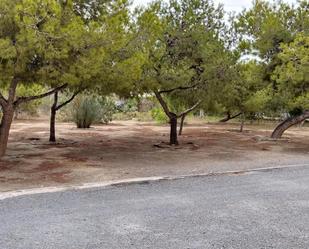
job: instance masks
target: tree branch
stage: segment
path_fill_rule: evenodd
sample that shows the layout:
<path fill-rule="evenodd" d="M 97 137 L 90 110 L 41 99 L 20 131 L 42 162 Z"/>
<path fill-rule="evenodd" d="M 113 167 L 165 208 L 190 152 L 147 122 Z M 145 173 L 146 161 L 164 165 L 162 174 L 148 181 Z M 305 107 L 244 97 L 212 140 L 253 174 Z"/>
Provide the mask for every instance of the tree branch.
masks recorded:
<path fill-rule="evenodd" d="M 198 83 L 196 84 L 195 84 L 191 86 L 183 86 L 172 88 L 173 89 L 163 90 L 159 91 L 159 94 L 166 93 L 170 93 L 177 90 L 186 90 L 194 88 L 200 84 Z"/>
<path fill-rule="evenodd" d="M 73 101 L 76 96 L 82 91 L 79 90 L 75 92 L 70 99 L 69 99 L 56 107 L 56 111 L 57 111 L 63 107 L 68 104 L 72 101 Z"/>
<path fill-rule="evenodd" d="M 161 92 L 155 91 L 154 90 L 155 95 L 162 107 L 166 115 L 170 118 L 171 118 L 171 114 L 169 109 L 166 103 L 162 97 L 160 93 Z"/>
<path fill-rule="evenodd" d="M 8 92 L 8 102 L 10 103 L 14 102 L 15 97 L 16 93 L 16 89 L 18 84 L 18 79 L 14 77 L 11 82 Z"/>
<path fill-rule="evenodd" d="M 185 115 L 186 115 L 195 109 L 200 105 L 202 101 L 198 101 L 195 105 L 188 109 L 183 112 L 176 117 L 179 118 Z"/>
<path fill-rule="evenodd" d="M 54 93 L 59 91 L 62 90 L 68 86 L 68 84 L 64 84 L 51 90 L 45 93 L 38 95 L 25 97 L 21 97 L 17 98 L 18 99 L 14 101 L 14 105 L 17 106 L 23 103 L 24 103 L 35 100 L 43 98 L 53 94 Z"/>
<path fill-rule="evenodd" d="M 224 118 L 219 121 L 219 122 L 223 122 L 221 123 L 226 122 L 232 119 L 236 118 L 242 114 L 242 112 L 240 112 L 232 116 L 230 114 L 226 115 L 228 116 Z"/>

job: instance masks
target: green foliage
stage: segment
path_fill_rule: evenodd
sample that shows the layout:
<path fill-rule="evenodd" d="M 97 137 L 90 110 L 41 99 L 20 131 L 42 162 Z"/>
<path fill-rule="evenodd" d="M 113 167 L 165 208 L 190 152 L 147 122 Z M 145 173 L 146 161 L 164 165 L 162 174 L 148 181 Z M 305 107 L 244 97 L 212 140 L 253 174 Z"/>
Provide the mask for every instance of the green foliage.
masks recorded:
<path fill-rule="evenodd" d="M 308 1 L 306 0 L 300 1 L 299 6 L 293 6 L 289 5 L 283 1 L 275 1 L 255 0 L 252 9 L 245 10 L 238 16 L 238 20 L 235 22 L 236 30 L 241 37 L 242 44 L 247 43 L 248 53 L 255 54 L 271 63 L 275 63 L 276 59 L 276 55 L 280 52 L 280 43 L 288 43 L 292 41 L 297 32 L 308 30 Z"/>
<path fill-rule="evenodd" d="M 266 107 L 268 102 L 271 100 L 271 97 L 268 90 L 267 92 L 267 89 L 262 89 L 261 90 L 257 90 L 257 91 L 252 93 L 252 94 L 244 103 L 245 108 L 247 112 L 254 113 L 262 112 L 264 111 Z"/>
<path fill-rule="evenodd" d="M 192 1 L 187 0 L 183 1 L 172 0 L 167 2 L 155 2 L 146 9 L 139 12 L 138 13 L 135 29 L 139 42 L 136 46 L 139 50 L 145 51 L 143 55 L 147 57 L 143 61 L 141 79 L 137 81 L 136 86 L 137 91 L 150 92 L 150 93 L 179 88 L 180 89 L 164 94 L 164 100 L 168 103 L 169 111 L 180 113 L 194 106 L 199 102 L 211 98 L 213 101 L 222 87 L 227 77 L 226 70 L 230 65 L 233 55 L 226 49 L 224 40 L 221 35 L 226 28 L 223 20 L 224 12 L 221 6 L 216 6 L 213 2 L 204 0 Z"/>
<path fill-rule="evenodd" d="M 85 35 L 81 20 L 73 15 L 68 4 L 61 5 L 58 1 L 54 0 L 50 1 L 46 0 L 39 1 L 27 0 L 3 0 L 0 4 L 1 15 L 0 30 L 0 64 L 0 82 L 5 86 L 9 84 L 12 78 L 18 79 L 20 84 L 28 85 L 35 82 L 44 86 L 48 83 L 53 84 L 56 77 L 57 81 L 67 74 L 60 73 L 60 69 L 53 62 L 55 61 L 72 60 L 71 56 L 73 51 L 83 45 L 81 36 Z"/>
<path fill-rule="evenodd" d="M 18 84 L 27 86 L 35 83 L 44 87 L 55 87 L 66 83 L 72 89 L 77 89 L 93 88 L 105 95 L 114 92 L 128 91 L 130 80 L 119 79 L 118 75 L 128 75 L 134 60 L 129 64 L 130 57 L 124 55 L 123 50 L 128 41 L 128 22 L 129 15 L 128 2 L 124 0 L 115 1 L 107 0 L 94 1 L 90 0 L 65 1 L 51 0 L 2 0 L 0 4 L 0 87 L 8 87 L 13 79 L 18 80 Z"/>
<path fill-rule="evenodd" d="M 138 104 L 136 99 L 132 98 L 130 98 L 126 99 L 120 100 L 118 106 L 117 104 L 117 109 L 120 113 L 121 112 L 125 113 L 132 112 L 130 113 L 135 112 L 138 110 Z"/>
<path fill-rule="evenodd" d="M 41 99 L 30 102 L 21 104 L 16 111 L 16 115 L 22 114 L 31 115 L 29 116 L 37 115 L 38 113 L 39 108 L 42 103 L 42 101 Z M 45 90 L 41 85 L 34 84 L 32 85 L 20 85 L 17 89 L 17 94 L 20 96 L 32 96 L 37 95 L 41 93 Z"/>
<path fill-rule="evenodd" d="M 105 97 L 100 97 L 99 96 L 98 101 L 100 105 L 100 114 L 101 120 L 99 120 L 105 124 L 107 124 L 112 121 L 114 113 L 116 112 L 116 107 L 114 102 L 111 98 Z"/>
<path fill-rule="evenodd" d="M 253 113 L 262 112 L 269 100 L 269 90 L 267 87 L 268 83 L 263 80 L 264 70 L 264 65 L 256 61 L 250 61 L 248 62 L 239 63 L 233 66 L 229 69 L 230 77 L 227 82 L 221 94 L 219 99 L 219 103 L 224 107 L 225 111 L 228 111 L 232 113 L 244 112 L 247 116 L 250 112 L 252 117 Z"/>
<path fill-rule="evenodd" d="M 246 89 L 252 92 L 243 99 L 243 108 L 250 112 L 260 112 L 279 115 L 296 110 L 309 108 L 308 101 L 308 88 L 307 84 L 308 66 L 308 47 L 306 39 L 308 38 L 309 30 L 309 2 L 306 0 L 301 0 L 295 5 L 289 5 L 283 1 L 270 1 L 256 0 L 250 10 L 245 10 L 239 15 L 234 23 L 239 40 L 239 51 L 252 56 L 256 55 L 259 61 L 258 66 L 249 70 L 244 70 L 250 73 L 245 73 Z M 254 83 L 252 89 L 250 81 Z"/>
<path fill-rule="evenodd" d="M 299 33 L 296 37 L 294 41 L 289 44 L 282 44 L 281 47 L 282 51 L 278 55 L 281 64 L 276 67 L 271 78 L 277 82 L 277 89 L 276 93 L 280 98 L 282 102 L 287 108 L 289 111 L 298 109 L 303 110 L 309 109 L 309 36 L 303 33 Z"/>
<path fill-rule="evenodd" d="M 201 100 L 201 108 L 213 113 L 230 112 L 244 112 L 247 116 L 272 112 L 280 114 L 284 112 L 296 113 L 309 108 L 309 4 L 307 0 L 301 0 L 295 5 L 290 5 L 282 1 L 257 0 L 253 2 L 253 7 L 230 19 L 230 25 L 225 24 L 223 7 L 207 0 L 183 0 L 155 1 L 146 8 L 136 9 L 131 16 L 128 0 L 76 0 L 72 1 L 44 0 L 0 0 L 0 92 L 4 97 L 8 98 L 8 89 L 13 79 L 19 81 L 15 98 L 40 94 L 47 88 L 54 87 L 67 83 L 69 91 L 73 92 L 77 89 L 86 89 L 104 97 L 114 93 L 129 101 L 118 109 L 129 116 L 137 117 L 138 103 L 132 97 L 178 88 L 177 90 L 161 94 L 171 112 L 181 113 Z M 80 96 L 74 103 L 74 119 L 79 125 L 88 126 L 93 122 L 109 122 L 114 111 L 114 104 L 107 98 Z M 159 122 L 167 122 L 163 110 L 154 107 L 151 112 L 152 117 Z M 41 102 L 37 101 L 20 106 L 19 110 L 34 113 Z M 243 59 L 242 55 L 249 55 L 250 61 Z"/>
<path fill-rule="evenodd" d="M 153 119 L 154 120 L 158 123 L 161 124 L 165 124 L 169 122 L 168 118 L 162 109 L 163 108 L 156 107 L 151 110 L 151 115 Z"/>

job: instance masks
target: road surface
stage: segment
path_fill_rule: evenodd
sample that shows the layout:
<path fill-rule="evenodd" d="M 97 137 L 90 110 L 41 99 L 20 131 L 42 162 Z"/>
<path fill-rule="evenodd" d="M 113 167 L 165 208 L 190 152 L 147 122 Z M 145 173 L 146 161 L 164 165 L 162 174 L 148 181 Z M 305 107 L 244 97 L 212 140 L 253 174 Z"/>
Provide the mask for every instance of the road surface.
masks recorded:
<path fill-rule="evenodd" d="M 217 175 L 205 177 L 190 177 L 178 180 L 171 180 L 137 184 L 121 185 L 104 188 L 31 195 L 7 199 L 0 201 L 0 249 L 9 249 L 134 249 L 152 248 L 159 249 L 206 249 L 210 248 L 223 249 L 268 249 L 272 248 L 283 249 L 309 249 L 309 167 L 299 167 L 274 170 L 253 172 L 244 174 Z"/>

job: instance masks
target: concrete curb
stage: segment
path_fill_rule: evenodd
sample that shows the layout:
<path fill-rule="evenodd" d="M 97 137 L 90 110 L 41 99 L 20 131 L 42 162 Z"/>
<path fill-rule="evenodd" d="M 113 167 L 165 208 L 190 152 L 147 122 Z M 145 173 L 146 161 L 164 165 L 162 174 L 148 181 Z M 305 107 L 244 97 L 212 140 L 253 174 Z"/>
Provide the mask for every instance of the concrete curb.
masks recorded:
<path fill-rule="evenodd" d="M 112 181 L 101 182 L 91 183 L 87 183 L 80 185 L 75 185 L 63 187 L 48 187 L 28 189 L 21 190 L 15 191 L 11 191 L 0 193 L 0 201 L 7 199 L 21 196 L 39 194 L 60 192 L 74 190 L 79 190 L 96 188 L 100 188 L 118 186 L 123 186 L 133 184 L 139 184 L 159 181 L 166 180 L 174 180 L 183 179 L 189 177 L 205 177 L 225 175 L 239 175 L 248 174 L 256 172 L 264 172 L 289 168 L 309 167 L 309 164 L 292 164 L 290 165 L 282 165 L 271 167 L 258 168 L 247 170 L 230 171 L 218 172 L 213 172 L 202 174 L 193 174 L 174 176 L 165 176 L 151 177 L 135 178 L 127 179 Z"/>

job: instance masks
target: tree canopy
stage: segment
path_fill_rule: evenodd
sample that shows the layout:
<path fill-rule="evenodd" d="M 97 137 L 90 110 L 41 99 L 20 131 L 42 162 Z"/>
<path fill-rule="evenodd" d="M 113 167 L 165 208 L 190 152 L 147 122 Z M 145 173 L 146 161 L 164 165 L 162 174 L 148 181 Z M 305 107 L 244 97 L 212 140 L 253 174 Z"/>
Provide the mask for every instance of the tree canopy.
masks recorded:
<path fill-rule="evenodd" d="M 212 0 L 184 0 L 154 1 L 147 6 L 134 9 L 127 0 L 1 0 L 0 5 L 0 105 L 3 114 L 0 129 L 0 156 L 4 155 L 14 113 L 20 105 L 54 94 L 54 102 L 51 108 L 52 118 L 55 122 L 56 111 L 73 100 L 76 95 L 83 90 L 105 96 L 111 93 L 126 97 L 149 95 L 156 97 L 171 125 L 170 144 L 177 144 L 177 121 L 180 117 L 183 123 L 185 116 L 197 108 L 207 110 L 216 109 L 231 116 L 264 116 L 270 113 L 278 116 L 301 117 L 286 125 L 280 125 L 280 129 L 305 118 L 309 107 L 308 97 L 309 31 L 309 0 L 301 0 L 294 5 L 279 1 L 254 0 L 251 8 L 245 9 L 240 14 L 228 15 L 223 5 L 216 5 Z M 58 104 L 58 94 L 65 90 L 70 93 L 68 99 Z"/>

